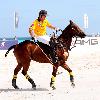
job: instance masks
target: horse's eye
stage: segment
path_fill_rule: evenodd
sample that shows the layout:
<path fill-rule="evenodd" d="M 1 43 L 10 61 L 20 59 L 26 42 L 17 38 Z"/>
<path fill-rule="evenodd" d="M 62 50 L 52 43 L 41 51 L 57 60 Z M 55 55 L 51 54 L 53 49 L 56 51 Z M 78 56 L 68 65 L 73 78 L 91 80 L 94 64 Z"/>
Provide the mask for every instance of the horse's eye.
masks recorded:
<path fill-rule="evenodd" d="M 73 30 L 75 29 L 73 28 L 72 28 Z"/>

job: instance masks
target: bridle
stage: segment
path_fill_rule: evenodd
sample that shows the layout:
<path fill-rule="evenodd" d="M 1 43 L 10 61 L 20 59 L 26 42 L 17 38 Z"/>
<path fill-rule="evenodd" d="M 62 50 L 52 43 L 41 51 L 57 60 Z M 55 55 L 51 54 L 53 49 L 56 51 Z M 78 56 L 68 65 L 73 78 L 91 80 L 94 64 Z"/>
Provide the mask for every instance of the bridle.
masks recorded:
<path fill-rule="evenodd" d="M 71 52 L 71 48 L 72 49 L 77 46 L 75 46 L 75 45 L 78 37 L 76 36 L 75 35 L 75 40 L 74 44 L 70 49 Z"/>
<path fill-rule="evenodd" d="M 73 36 L 74 39 L 75 37 L 75 41 L 73 46 L 69 49 L 70 51 L 75 47 L 77 47 L 75 45 L 78 37 L 77 36 Z M 60 29 L 58 30 L 56 30 L 56 34 L 54 32 L 53 32 L 55 37 L 57 36 L 55 35 L 59 32 L 59 31 L 64 32 Z M 73 29 L 76 31 L 74 28 Z M 60 40 L 59 42 L 61 42 Z"/>

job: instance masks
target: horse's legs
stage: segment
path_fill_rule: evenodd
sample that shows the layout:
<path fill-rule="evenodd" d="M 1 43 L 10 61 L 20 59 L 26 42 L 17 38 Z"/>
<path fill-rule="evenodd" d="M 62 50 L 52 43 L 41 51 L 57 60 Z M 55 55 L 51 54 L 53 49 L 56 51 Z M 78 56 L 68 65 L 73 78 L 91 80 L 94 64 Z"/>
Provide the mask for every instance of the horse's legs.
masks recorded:
<path fill-rule="evenodd" d="M 21 70 L 22 66 L 19 62 L 16 68 L 15 68 L 13 77 L 12 81 L 12 85 L 15 89 L 19 89 L 19 88 L 16 84 L 17 75 L 20 70 Z"/>
<path fill-rule="evenodd" d="M 69 72 L 71 85 L 74 87 L 75 86 L 74 81 L 74 76 L 71 69 L 69 67 L 65 62 L 62 66 L 63 68 Z"/>
<path fill-rule="evenodd" d="M 59 66 L 53 66 L 52 79 L 51 77 L 50 88 L 51 86 L 53 90 L 56 89 L 55 86 L 55 80 L 58 67 Z"/>
<path fill-rule="evenodd" d="M 30 62 L 28 62 L 24 64 L 23 67 L 22 73 L 26 78 L 32 85 L 32 88 L 35 89 L 36 89 L 36 86 L 32 78 L 30 78 L 30 77 L 27 73 L 28 70 L 30 65 Z"/>

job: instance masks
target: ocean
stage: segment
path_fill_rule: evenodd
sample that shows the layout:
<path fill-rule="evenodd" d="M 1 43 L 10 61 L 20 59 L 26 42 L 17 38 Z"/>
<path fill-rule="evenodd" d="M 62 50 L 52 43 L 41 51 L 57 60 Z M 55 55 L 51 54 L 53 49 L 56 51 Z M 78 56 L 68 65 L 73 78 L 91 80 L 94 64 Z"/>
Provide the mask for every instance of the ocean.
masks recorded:
<path fill-rule="evenodd" d="M 19 37 L 17 38 L 0 38 L 0 42 L 1 41 L 5 40 L 8 41 L 11 40 L 9 41 L 14 40 L 18 40 L 18 43 L 23 42 L 25 40 L 31 40 L 31 37 Z"/>

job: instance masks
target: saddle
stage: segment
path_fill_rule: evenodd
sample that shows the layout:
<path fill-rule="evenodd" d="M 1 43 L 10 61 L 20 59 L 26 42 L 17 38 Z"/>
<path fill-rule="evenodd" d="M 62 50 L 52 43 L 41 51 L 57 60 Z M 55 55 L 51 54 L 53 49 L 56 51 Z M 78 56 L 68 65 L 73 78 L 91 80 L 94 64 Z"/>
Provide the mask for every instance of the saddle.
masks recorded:
<path fill-rule="evenodd" d="M 50 45 L 48 45 L 38 41 L 36 43 L 34 37 L 33 40 L 34 38 L 33 42 L 35 42 L 43 51 L 47 56 L 51 59 L 52 63 L 57 63 L 58 61 L 58 57 L 56 53 L 56 47 L 58 44 L 57 39 L 56 38 L 52 36 L 49 42 Z"/>
<path fill-rule="evenodd" d="M 40 45 L 39 46 L 48 57 L 52 62 L 53 63 L 57 63 L 58 62 L 58 58 L 56 54 L 56 46 L 55 45 L 57 44 L 53 43 L 50 43 L 50 45 L 45 44 L 41 42 L 37 41 L 36 44 Z"/>
<path fill-rule="evenodd" d="M 35 42 L 43 51 L 47 56 L 50 54 L 51 47 L 48 45 L 38 41 L 36 42 Z"/>

